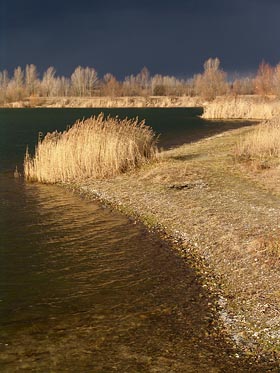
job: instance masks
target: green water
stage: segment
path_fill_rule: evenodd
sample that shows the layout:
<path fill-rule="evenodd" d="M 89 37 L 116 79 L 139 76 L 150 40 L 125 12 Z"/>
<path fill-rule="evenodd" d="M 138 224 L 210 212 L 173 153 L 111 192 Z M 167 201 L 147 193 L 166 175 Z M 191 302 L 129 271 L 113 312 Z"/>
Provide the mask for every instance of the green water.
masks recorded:
<path fill-rule="evenodd" d="M 22 180 L 13 178 L 14 167 L 21 164 L 26 144 L 35 144 L 38 131 L 62 130 L 77 119 L 99 113 L 91 109 L 41 109 L 37 110 L 0 110 L 0 335 L 0 372 L 209 372 L 263 372 L 264 367 L 246 365 L 231 347 L 212 337 L 214 315 L 211 310 L 211 301 L 200 284 L 197 275 L 191 267 L 185 264 L 155 235 L 151 235 L 141 226 L 97 203 L 87 201 L 59 187 L 26 183 Z M 147 123 L 154 126 L 155 130 L 162 133 L 161 144 L 167 147 L 182 141 L 187 141 L 221 131 L 230 126 L 219 123 L 215 125 L 195 117 L 196 109 L 133 109 L 125 110 L 110 111 L 111 115 L 147 117 Z"/>

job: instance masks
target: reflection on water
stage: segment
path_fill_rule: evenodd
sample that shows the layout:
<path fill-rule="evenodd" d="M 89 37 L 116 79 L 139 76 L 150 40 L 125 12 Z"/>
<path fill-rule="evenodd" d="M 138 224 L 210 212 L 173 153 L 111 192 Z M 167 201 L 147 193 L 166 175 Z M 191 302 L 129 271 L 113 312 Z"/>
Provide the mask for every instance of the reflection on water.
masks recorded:
<path fill-rule="evenodd" d="M 0 340 L 0 370 L 4 372 L 30 371 L 43 372 L 208 372 L 235 371 L 238 361 L 227 357 L 227 352 L 206 334 L 213 319 L 208 306 L 208 299 L 200 287 L 192 270 L 183 265 L 181 261 L 154 236 L 149 235 L 141 226 L 133 224 L 124 217 L 105 209 L 101 205 L 83 200 L 58 187 L 27 184 L 2 176 L 0 180 L 1 227 L 0 256 L 0 300 L 1 323 Z"/>

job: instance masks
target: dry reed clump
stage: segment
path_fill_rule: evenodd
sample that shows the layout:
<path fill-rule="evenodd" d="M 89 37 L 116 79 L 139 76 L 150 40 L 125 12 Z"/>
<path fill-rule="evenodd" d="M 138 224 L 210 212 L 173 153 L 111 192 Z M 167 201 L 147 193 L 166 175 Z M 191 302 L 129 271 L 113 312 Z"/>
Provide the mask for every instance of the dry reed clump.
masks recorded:
<path fill-rule="evenodd" d="M 236 147 L 236 156 L 239 161 L 249 161 L 253 163 L 257 168 L 268 168 L 272 166 L 278 166 L 280 162 L 280 116 L 269 121 L 264 122 L 257 126 L 254 130 L 247 133 L 244 137 L 239 140 Z"/>
<path fill-rule="evenodd" d="M 227 96 L 220 96 L 213 101 L 207 104 L 204 108 L 204 112 L 201 118 L 208 119 L 250 119 L 269 120 L 273 118 L 274 116 L 279 114 L 279 101 L 271 99 L 265 99 L 261 97 L 257 96 L 239 96 L 235 97 Z"/>
<path fill-rule="evenodd" d="M 98 116 L 76 122 L 72 127 L 62 133 L 57 131 L 46 135 L 43 140 L 39 138 L 33 158 L 29 153 L 27 148 L 24 164 L 24 174 L 26 179 L 30 181 L 37 181 L 45 183 L 70 182 L 82 180 L 89 178 L 101 179 L 111 177 L 140 166 L 157 158 L 157 149 L 156 145 L 157 139 L 152 129 L 145 125 L 144 121 L 140 122 L 136 119 L 127 119 L 122 120 L 117 117 L 114 118 L 110 117 L 105 118 L 103 113 Z"/>

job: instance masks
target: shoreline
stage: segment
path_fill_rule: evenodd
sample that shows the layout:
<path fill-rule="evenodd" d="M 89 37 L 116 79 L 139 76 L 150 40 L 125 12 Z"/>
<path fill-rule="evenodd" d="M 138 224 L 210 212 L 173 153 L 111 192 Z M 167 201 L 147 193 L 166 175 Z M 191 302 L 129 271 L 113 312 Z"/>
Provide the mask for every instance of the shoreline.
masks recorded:
<path fill-rule="evenodd" d="M 95 96 L 97 97 L 55 97 L 51 98 L 45 97 L 33 97 L 20 101 L 2 104 L 1 108 L 38 108 L 42 107 L 47 108 L 120 108 L 178 108 L 199 107 L 203 107 L 207 102 L 200 97 L 178 96 L 149 96 L 145 97 L 139 96 L 109 97 Z"/>
<path fill-rule="evenodd" d="M 149 229 L 155 230 L 176 249 L 181 256 L 194 264 L 209 293 L 216 296 L 215 310 L 218 315 L 221 328 L 245 355 L 256 360 L 266 357 L 271 363 L 275 372 L 280 368 L 280 335 L 279 328 L 280 316 L 279 291 L 277 285 L 279 278 L 279 268 L 254 250 L 254 242 L 268 233 L 275 223 L 275 219 L 280 219 L 280 207 L 272 207 L 279 198 L 270 194 L 254 181 L 244 175 L 233 167 L 232 159 L 228 153 L 239 136 L 251 129 L 240 128 L 163 152 L 162 158 L 158 163 L 146 166 L 133 173 L 121 175 L 114 179 L 90 181 L 69 187 L 81 194 L 97 199 L 130 217 L 140 221 Z"/>
<path fill-rule="evenodd" d="M 131 108 L 192 108 L 199 107 L 203 109 L 203 113 L 201 117 L 204 119 L 233 120 L 268 120 L 280 114 L 280 99 L 274 96 L 268 96 L 264 97 L 255 95 L 247 96 L 220 96 L 212 101 L 207 101 L 201 97 L 177 96 L 153 96 L 143 97 L 139 96 L 123 97 L 55 97 L 51 98 L 43 97 L 31 97 L 21 101 L 2 104 L 1 108 L 19 109 L 22 108 L 98 108 L 102 109 Z"/>

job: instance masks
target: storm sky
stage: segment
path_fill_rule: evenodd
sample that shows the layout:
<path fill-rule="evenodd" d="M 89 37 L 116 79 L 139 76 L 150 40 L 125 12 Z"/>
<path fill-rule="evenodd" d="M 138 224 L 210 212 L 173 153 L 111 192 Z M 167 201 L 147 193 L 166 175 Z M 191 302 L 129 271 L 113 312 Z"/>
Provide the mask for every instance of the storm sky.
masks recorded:
<path fill-rule="evenodd" d="M 247 74 L 256 70 L 260 62 L 264 60 L 274 65 L 280 62 L 280 0 L 144 0 L 140 1 L 128 0 L 14 0 L 0 0 L 0 70 L 7 69 L 11 72 L 16 66 L 34 63 L 41 72 L 49 66 L 54 66 L 59 75 L 69 75 L 77 65 L 94 67 L 101 76 L 109 71 L 121 79 L 126 75 L 135 74 L 145 65 L 153 74 L 157 73 L 186 78 L 202 71 L 204 61 L 210 57 L 219 57 L 224 70 L 233 73 Z"/>

